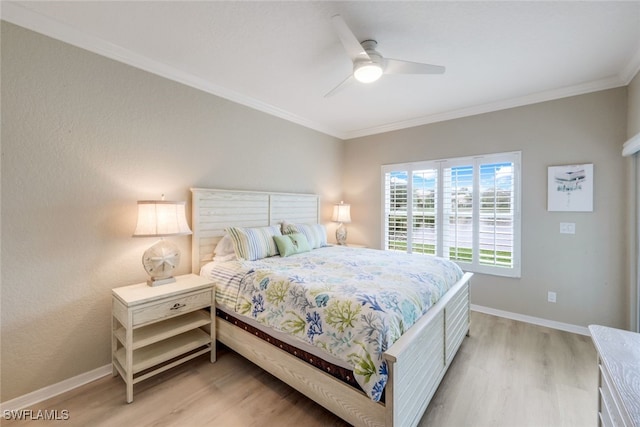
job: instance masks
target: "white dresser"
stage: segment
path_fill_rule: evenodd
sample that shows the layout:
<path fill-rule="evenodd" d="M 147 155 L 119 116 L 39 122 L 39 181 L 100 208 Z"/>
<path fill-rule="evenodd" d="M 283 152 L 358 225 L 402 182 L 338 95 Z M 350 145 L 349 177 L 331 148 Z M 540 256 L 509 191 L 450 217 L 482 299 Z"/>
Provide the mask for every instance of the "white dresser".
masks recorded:
<path fill-rule="evenodd" d="M 598 354 L 599 376 L 599 426 L 640 427 L 640 334 L 622 330 L 590 324 L 589 329 Z"/>

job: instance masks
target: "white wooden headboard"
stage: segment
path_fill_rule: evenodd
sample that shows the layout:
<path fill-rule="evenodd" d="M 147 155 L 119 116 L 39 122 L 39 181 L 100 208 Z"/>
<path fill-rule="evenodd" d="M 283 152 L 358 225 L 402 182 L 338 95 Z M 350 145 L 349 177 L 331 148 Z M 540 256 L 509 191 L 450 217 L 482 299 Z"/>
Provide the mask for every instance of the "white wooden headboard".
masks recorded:
<path fill-rule="evenodd" d="M 320 196 L 311 194 L 279 193 L 192 188 L 192 273 L 199 274 L 201 266 L 212 260 L 214 248 L 223 235 L 225 228 L 232 226 L 241 227 L 256 227 L 276 225 L 284 221 L 295 223 L 318 223 L 320 219 Z"/>

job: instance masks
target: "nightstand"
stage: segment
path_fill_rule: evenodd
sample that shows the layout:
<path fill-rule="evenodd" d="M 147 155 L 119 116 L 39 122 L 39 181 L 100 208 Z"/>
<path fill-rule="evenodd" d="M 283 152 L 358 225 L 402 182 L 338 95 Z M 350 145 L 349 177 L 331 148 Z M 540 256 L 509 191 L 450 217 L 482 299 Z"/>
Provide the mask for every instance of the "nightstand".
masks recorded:
<path fill-rule="evenodd" d="M 194 274 L 175 277 L 177 282 L 155 287 L 151 287 L 144 283 L 112 289 L 112 354 L 113 376 L 120 374 L 126 384 L 126 396 L 128 404 L 133 401 L 133 385 L 205 353 L 210 353 L 210 362 L 215 362 L 216 353 L 215 344 L 215 287 L 210 280 Z"/>

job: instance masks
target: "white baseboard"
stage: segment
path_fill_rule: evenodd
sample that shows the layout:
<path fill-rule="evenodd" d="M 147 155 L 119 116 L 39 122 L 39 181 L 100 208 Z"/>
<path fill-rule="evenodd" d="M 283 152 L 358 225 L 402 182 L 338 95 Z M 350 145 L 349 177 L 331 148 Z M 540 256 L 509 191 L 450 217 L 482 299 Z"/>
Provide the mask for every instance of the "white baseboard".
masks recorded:
<path fill-rule="evenodd" d="M 504 311 L 487 307 L 471 304 L 470 306 L 471 310 L 500 317 L 506 318 L 536 325 L 583 335 L 591 336 L 587 327 L 580 326 L 554 321 L 516 313 Z"/>
<path fill-rule="evenodd" d="M 110 364 L 91 371 L 43 388 L 11 400 L 0 403 L 0 412 L 7 410 L 19 410 L 33 405 L 108 375 L 112 373 L 112 365 Z M 470 306 L 471 310 L 487 314 L 560 330 L 590 336 L 588 328 L 515 313 L 504 311 L 482 306 L 471 304 Z"/>
<path fill-rule="evenodd" d="M 57 383 L 5 402 L 0 402 L 0 412 L 23 409 L 83 385 L 108 375 L 112 374 L 112 365 L 110 364 L 104 366 Z"/>

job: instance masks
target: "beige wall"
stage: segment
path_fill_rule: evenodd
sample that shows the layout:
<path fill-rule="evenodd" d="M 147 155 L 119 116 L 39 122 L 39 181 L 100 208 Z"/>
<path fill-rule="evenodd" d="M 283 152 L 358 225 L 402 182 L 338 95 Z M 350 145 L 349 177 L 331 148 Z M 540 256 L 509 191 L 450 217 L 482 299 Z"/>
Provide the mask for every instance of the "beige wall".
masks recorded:
<path fill-rule="evenodd" d="M 349 227 L 350 240 L 380 248 L 381 234 L 381 165 L 401 162 L 463 156 L 486 153 L 522 150 L 522 278 L 515 279 L 478 275 L 472 281 L 472 303 L 501 310 L 582 326 L 595 323 L 619 327 L 627 325 L 626 311 L 625 204 L 625 163 L 621 155 L 622 144 L 626 139 L 626 88 L 611 90 L 433 124 L 346 141 L 343 199 L 351 204 L 352 222 Z M 547 166 L 593 162 L 595 170 L 594 213 L 547 212 Z M 575 222 L 577 231 L 575 235 L 560 235 L 559 222 Z M 557 304 L 547 303 L 547 291 L 557 291 Z"/>
<path fill-rule="evenodd" d="M 53 40 L 2 21 L 1 47 L 2 97 L 2 227 L 1 352 L 2 402 L 110 363 L 110 288 L 146 280 L 139 257 L 154 239 L 131 239 L 136 219 L 136 200 L 156 198 L 165 193 L 168 199 L 190 200 L 190 186 L 319 193 L 325 202 L 323 213 L 328 220 L 330 204 L 340 199 L 343 142 L 339 140 Z M 181 274 L 190 270 L 190 237 L 174 238 L 182 249 Z"/>
<path fill-rule="evenodd" d="M 640 331 L 640 315 L 639 294 L 640 290 L 638 282 L 638 239 L 635 237 L 638 229 L 638 216 L 640 212 L 640 199 L 638 193 L 640 190 L 640 176 L 638 173 L 638 154 L 627 158 L 628 188 L 628 234 L 629 238 L 628 245 L 628 255 L 629 275 L 628 279 L 629 289 L 629 329 L 635 331 Z M 630 83 L 628 87 L 627 118 L 627 137 L 630 138 L 640 134 L 640 71 Z"/>
<path fill-rule="evenodd" d="M 628 118 L 627 125 L 628 130 L 627 135 L 629 139 L 640 132 L 640 72 L 638 72 L 628 87 L 628 107 L 627 116 Z"/>

